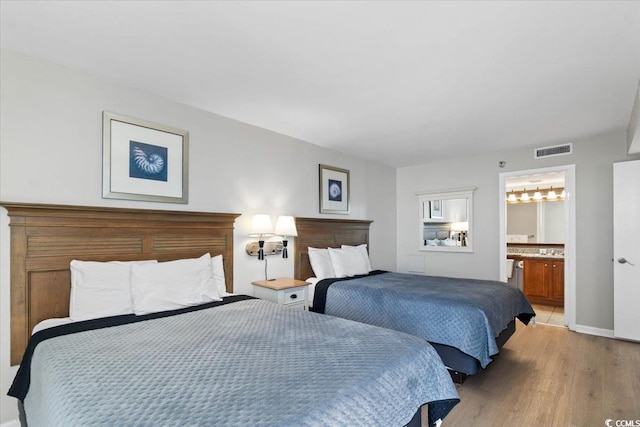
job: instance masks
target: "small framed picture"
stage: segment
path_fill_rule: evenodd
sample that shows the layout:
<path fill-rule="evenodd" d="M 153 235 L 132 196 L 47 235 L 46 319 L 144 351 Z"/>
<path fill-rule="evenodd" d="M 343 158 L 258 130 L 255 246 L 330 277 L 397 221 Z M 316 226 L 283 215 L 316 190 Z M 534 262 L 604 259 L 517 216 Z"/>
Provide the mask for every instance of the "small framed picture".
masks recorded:
<path fill-rule="evenodd" d="M 319 173 L 320 213 L 349 214 L 349 200 L 350 196 L 349 179 L 349 171 L 347 170 L 320 164 L 319 167 Z"/>
<path fill-rule="evenodd" d="M 443 205 L 442 200 L 431 200 L 430 203 L 430 218 L 433 219 L 443 219 Z"/>
<path fill-rule="evenodd" d="M 103 198 L 176 203 L 188 204 L 188 132 L 179 129 L 104 111 L 103 116 Z"/>

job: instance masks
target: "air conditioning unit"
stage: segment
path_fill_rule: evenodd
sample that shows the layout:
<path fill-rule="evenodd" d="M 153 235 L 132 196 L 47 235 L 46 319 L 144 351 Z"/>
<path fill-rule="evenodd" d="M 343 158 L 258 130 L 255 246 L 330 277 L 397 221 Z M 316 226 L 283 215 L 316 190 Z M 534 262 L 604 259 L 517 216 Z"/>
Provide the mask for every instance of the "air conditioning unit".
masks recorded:
<path fill-rule="evenodd" d="M 558 145 L 538 148 L 534 149 L 534 159 L 539 159 L 544 158 L 564 155 L 568 155 L 573 153 L 572 147 L 573 147 L 572 143 L 568 143 L 566 144 Z"/>

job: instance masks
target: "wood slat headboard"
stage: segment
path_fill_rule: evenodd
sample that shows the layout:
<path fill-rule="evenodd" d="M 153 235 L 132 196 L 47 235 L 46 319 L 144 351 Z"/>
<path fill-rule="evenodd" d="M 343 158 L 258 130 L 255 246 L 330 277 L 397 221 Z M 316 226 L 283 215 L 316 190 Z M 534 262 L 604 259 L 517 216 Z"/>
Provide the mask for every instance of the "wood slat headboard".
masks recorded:
<path fill-rule="evenodd" d="M 233 232 L 235 219 L 240 214 L 150 210 L 56 205 L 4 203 L 0 205 L 6 208 L 10 219 L 11 243 L 11 365 L 20 363 L 32 329 L 37 323 L 48 318 L 69 316 L 70 276 L 70 260 L 119 261 L 154 259 L 161 261 L 198 257 L 208 252 L 213 256 L 223 254 L 227 291 L 233 292 Z"/>
<path fill-rule="evenodd" d="M 296 227 L 298 232 L 298 236 L 295 240 L 295 251 L 294 272 L 295 278 L 303 280 L 314 276 L 310 263 L 308 253 L 308 247 L 323 248 L 333 247 L 338 249 L 342 244 L 349 245 L 369 244 L 369 236 L 370 224 L 374 221 L 366 220 L 353 220 L 331 219 L 307 218 L 296 218 Z"/>

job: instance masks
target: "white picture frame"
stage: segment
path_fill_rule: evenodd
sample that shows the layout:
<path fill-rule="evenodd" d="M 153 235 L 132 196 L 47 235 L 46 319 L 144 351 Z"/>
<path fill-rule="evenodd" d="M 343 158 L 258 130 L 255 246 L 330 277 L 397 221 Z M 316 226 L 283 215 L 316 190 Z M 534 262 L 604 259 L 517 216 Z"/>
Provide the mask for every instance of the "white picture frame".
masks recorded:
<path fill-rule="evenodd" d="M 188 152 L 189 138 L 188 131 L 104 111 L 103 119 L 103 198 L 188 204 Z"/>

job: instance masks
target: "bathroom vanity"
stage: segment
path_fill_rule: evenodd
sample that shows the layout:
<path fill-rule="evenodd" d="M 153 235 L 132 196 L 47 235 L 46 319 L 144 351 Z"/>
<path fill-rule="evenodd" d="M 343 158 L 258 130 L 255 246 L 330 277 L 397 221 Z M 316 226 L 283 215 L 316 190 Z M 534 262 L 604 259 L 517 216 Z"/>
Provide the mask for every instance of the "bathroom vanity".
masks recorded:
<path fill-rule="evenodd" d="M 556 306 L 564 306 L 564 245 L 550 245 L 538 244 L 536 245 L 520 245 L 514 246 L 508 245 L 507 257 L 519 261 L 523 261 L 523 292 L 531 303 L 535 303 Z"/>

